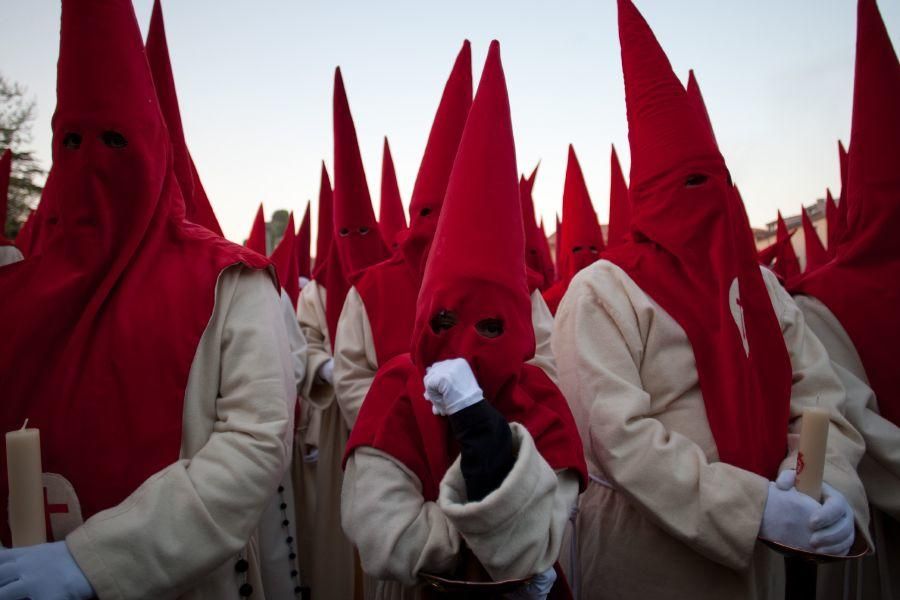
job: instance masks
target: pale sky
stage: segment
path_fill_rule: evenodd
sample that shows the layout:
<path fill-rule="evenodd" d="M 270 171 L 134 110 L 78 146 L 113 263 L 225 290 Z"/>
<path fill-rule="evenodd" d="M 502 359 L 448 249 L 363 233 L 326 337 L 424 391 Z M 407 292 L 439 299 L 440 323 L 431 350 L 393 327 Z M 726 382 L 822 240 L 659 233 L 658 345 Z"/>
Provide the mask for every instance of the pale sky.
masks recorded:
<path fill-rule="evenodd" d="M 616 144 L 627 176 L 629 162 L 615 0 L 575 0 L 555 3 L 526 0 L 389 1 L 163 0 L 168 40 L 188 144 L 227 238 L 239 241 L 246 237 L 259 202 L 264 201 L 267 217 L 278 207 L 302 211 L 307 199 L 317 198 L 320 161 L 332 162 L 331 108 L 333 67 L 342 68 L 376 211 L 379 199 L 382 137 L 389 137 L 404 203 L 408 203 L 418 165 L 444 83 L 463 39 L 471 39 L 476 85 L 490 39 L 499 39 L 509 89 L 520 172 L 542 162 L 534 193 L 537 209 L 553 230 L 554 213 L 560 210 L 567 145 L 573 142 L 601 221 L 607 222 L 610 143 Z M 826 185 L 839 192 L 837 139 L 847 140 L 850 126 L 856 6 L 855 0 L 636 0 L 682 80 L 695 68 L 722 150 L 757 227 L 774 218 L 776 209 L 792 214 L 823 195 Z M 0 0 L 0 73 L 26 86 L 39 102 L 33 144 L 46 169 L 50 156 L 50 119 L 55 103 L 55 66 L 58 50 L 59 2 L 49 0 Z M 879 4 L 896 48 L 900 41 L 900 1 L 880 0 Z M 152 0 L 134 0 L 144 33 L 149 20 Z"/>

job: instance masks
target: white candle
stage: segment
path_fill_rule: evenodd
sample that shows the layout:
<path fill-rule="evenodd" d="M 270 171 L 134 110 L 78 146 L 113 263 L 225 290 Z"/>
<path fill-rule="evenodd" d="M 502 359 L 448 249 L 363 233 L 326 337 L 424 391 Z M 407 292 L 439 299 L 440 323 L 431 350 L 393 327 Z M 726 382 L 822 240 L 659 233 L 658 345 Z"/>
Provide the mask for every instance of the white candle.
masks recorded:
<path fill-rule="evenodd" d="M 823 476 L 828 433 L 830 422 L 830 411 L 824 408 L 816 407 L 808 407 L 803 409 L 797 465 L 795 486 L 797 490 L 811 497 L 818 502 L 821 498 L 821 488 Z"/>
<path fill-rule="evenodd" d="M 9 498 L 9 520 L 13 547 L 29 546 L 46 542 L 46 534 L 39 429 L 27 429 L 23 426 L 21 430 L 11 431 L 6 434 Z"/>

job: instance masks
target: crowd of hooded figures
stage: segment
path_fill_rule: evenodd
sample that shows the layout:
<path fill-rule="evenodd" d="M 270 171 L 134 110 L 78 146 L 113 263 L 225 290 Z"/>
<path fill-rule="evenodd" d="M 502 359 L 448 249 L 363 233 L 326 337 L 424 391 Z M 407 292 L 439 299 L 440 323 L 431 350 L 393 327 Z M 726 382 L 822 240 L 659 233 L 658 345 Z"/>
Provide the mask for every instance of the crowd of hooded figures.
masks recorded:
<path fill-rule="evenodd" d="M 379 219 L 374 214 L 341 71 L 333 78 L 334 187 L 323 162 L 314 261 L 311 257 L 309 206 L 296 233 L 293 216 L 271 254 L 261 206 L 245 246 L 225 240 L 185 142 L 159 0 L 144 43 L 130 0 L 62 0 L 56 110 L 52 118 L 52 165 L 39 204 L 14 240 L 0 240 L 0 423 L 9 438 L 0 472 L 0 600 L 178 598 L 320 599 L 473 597 L 615 599 L 900 598 L 900 372 L 892 349 L 900 331 L 900 64 L 874 0 L 859 0 L 851 136 L 841 161 L 840 201 L 829 200 L 826 245 L 807 222 L 807 266 L 802 272 L 782 220 L 777 242 L 758 253 L 741 196 L 729 173 L 693 71 L 684 87 L 633 0 L 616 0 L 631 161 L 627 185 L 613 149 L 609 224 L 605 240 L 574 150 L 570 145 L 555 257 L 533 210 L 534 173 L 520 175 L 499 42 L 492 42 L 476 89 L 469 44 L 464 42 L 442 92 L 405 216 L 386 139 Z M 37 500 L 25 503 L 20 481 L 27 466 L 13 443 L 38 431 Z M 824 431 L 818 455 L 804 448 L 816 413 Z M 7 150 L 0 165 L 3 214 L 11 159 Z M 801 485 L 818 469 L 822 480 L 813 493 Z"/>

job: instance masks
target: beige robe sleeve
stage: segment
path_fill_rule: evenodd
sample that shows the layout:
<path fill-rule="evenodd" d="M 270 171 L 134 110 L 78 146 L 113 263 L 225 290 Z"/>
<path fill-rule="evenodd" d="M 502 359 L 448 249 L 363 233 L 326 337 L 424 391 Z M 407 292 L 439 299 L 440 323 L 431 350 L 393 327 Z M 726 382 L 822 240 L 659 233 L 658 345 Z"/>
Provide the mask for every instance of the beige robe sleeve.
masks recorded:
<path fill-rule="evenodd" d="M 554 322 L 554 318 L 542 296 L 539 290 L 535 290 L 531 295 L 532 307 L 532 320 L 534 328 L 536 347 L 535 357 L 527 363 L 542 369 L 554 383 L 558 383 L 556 364 L 551 345 L 551 338 Z"/>
<path fill-rule="evenodd" d="M 558 559 L 564 531 L 569 517 L 577 502 L 578 492 L 578 477 L 569 470 L 556 473 L 539 453 L 528 430 L 517 423 L 512 423 L 513 442 L 517 457 L 512 469 L 499 488 L 478 502 L 467 502 L 465 483 L 458 458 L 448 470 L 441 483 L 438 505 L 494 580 L 521 578 L 545 571 Z"/>
<path fill-rule="evenodd" d="M 19 249 L 14 246 L 8 245 L 2 245 L 0 248 L 0 267 L 15 263 L 23 260 L 23 256 Z"/>
<path fill-rule="evenodd" d="M 802 311 L 809 326 L 825 347 L 831 359 L 834 369 L 846 391 L 845 416 L 864 438 L 866 449 L 857 469 L 871 504 L 900 521 L 900 428 L 882 417 L 879 413 L 876 398 L 868 384 L 863 365 L 849 336 L 840 323 L 826 306 L 817 299 L 807 296 L 799 296 L 794 299 Z"/>
<path fill-rule="evenodd" d="M 182 459 L 149 478 L 118 506 L 94 515 L 65 539 L 68 547 L 100 598 L 109 599 L 172 597 L 196 585 L 245 546 L 283 474 L 287 458 L 286 435 L 288 427 L 287 398 L 293 388 L 278 297 L 268 274 L 232 267 L 221 274 L 213 314 L 201 341 L 191 369 L 185 403 L 185 431 L 182 443 Z M 208 429 L 201 416 L 207 407 L 211 412 Z M 194 404 L 196 397 L 208 394 L 210 402 Z M 219 340 L 212 348 L 209 340 Z"/>
<path fill-rule="evenodd" d="M 413 585 L 421 572 L 443 573 L 453 569 L 463 538 L 494 579 L 525 577 L 545 570 L 557 560 L 565 524 L 577 500 L 578 485 L 576 476 L 569 472 L 555 473 L 537 451 L 528 431 L 516 423 L 511 423 L 513 440 L 517 455 L 513 468 L 499 488 L 479 502 L 466 502 L 464 482 L 458 460 L 451 466 L 441 483 L 438 502 L 427 502 L 423 499 L 419 480 L 411 471 L 388 455 L 368 447 L 357 449 L 348 461 L 342 495 L 343 528 L 358 548 L 364 571 L 378 578 L 397 580 L 406 585 Z"/>
<path fill-rule="evenodd" d="M 295 383 L 298 395 L 302 390 L 303 383 L 305 378 L 307 357 L 307 342 L 300 328 L 298 318 L 290 299 L 286 292 L 282 290 L 280 296 L 284 326 L 288 340 Z"/>
<path fill-rule="evenodd" d="M 796 467 L 802 411 L 804 407 L 817 406 L 831 409 L 831 423 L 828 434 L 824 480 L 842 493 L 854 510 L 857 528 L 871 548 L 872 542 L 869 533 L 869 510 L 864 488 L 856 470 L 865 449 L 863 438 L 844 416 L 847 394 L 832 366 L 831 360 L 823 345 L 808 326 L 802 312 L 795 302 L 770 271 L 763 269 L 763 274 L 773 306 L 781 324 L 784 337 L 791 359 L 793 375 L 788 442 L 790 451 L 781 466 L 781 470 Z"/>
<path fill-rule="evenodd" d="M 322 410 L 329 406 L 334 397 L 331 386 L 318 377 L 319 368 L 325 363 L 332 358 L 331 345 L 325 312 L 326 300 L 326 290 L 320 286 L 315 280 L 305 286 L 301 292 L 298 303 L 298 316 L 300 328 L 307 342 L 307 366 L 302 388 L 301 395 Z"/>
<path fill-rule="evenodd" d="M 364 304 L 356 288 L 352 287 L 349 291 L 342 310 L 337 329 L 338 333 L 335 346 L 334 369 L 335 393 L 347 426 L 352 429 L 358 415 L 359 411 L 378 370 L 377 357 L 370 324 Z"/>

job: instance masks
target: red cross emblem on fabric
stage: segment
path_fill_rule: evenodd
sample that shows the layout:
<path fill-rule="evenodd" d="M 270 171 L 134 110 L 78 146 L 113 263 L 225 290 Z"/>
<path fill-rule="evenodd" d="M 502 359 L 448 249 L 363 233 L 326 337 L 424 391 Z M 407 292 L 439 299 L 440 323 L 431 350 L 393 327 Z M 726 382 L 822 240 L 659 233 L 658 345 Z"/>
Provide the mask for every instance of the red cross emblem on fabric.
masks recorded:
<path fill-rule="evenodd" d="M 48 541 L 56 541 L 53 535 L 53 531 L 50 516 L 53 514 L 61 513 L 60 514 L 69 512 L 68 505 L 64 504 L 50 504 L 48 498 L 48 493 L 46 485 L 43 489 L 44 501 L 45 523 Z"/>

